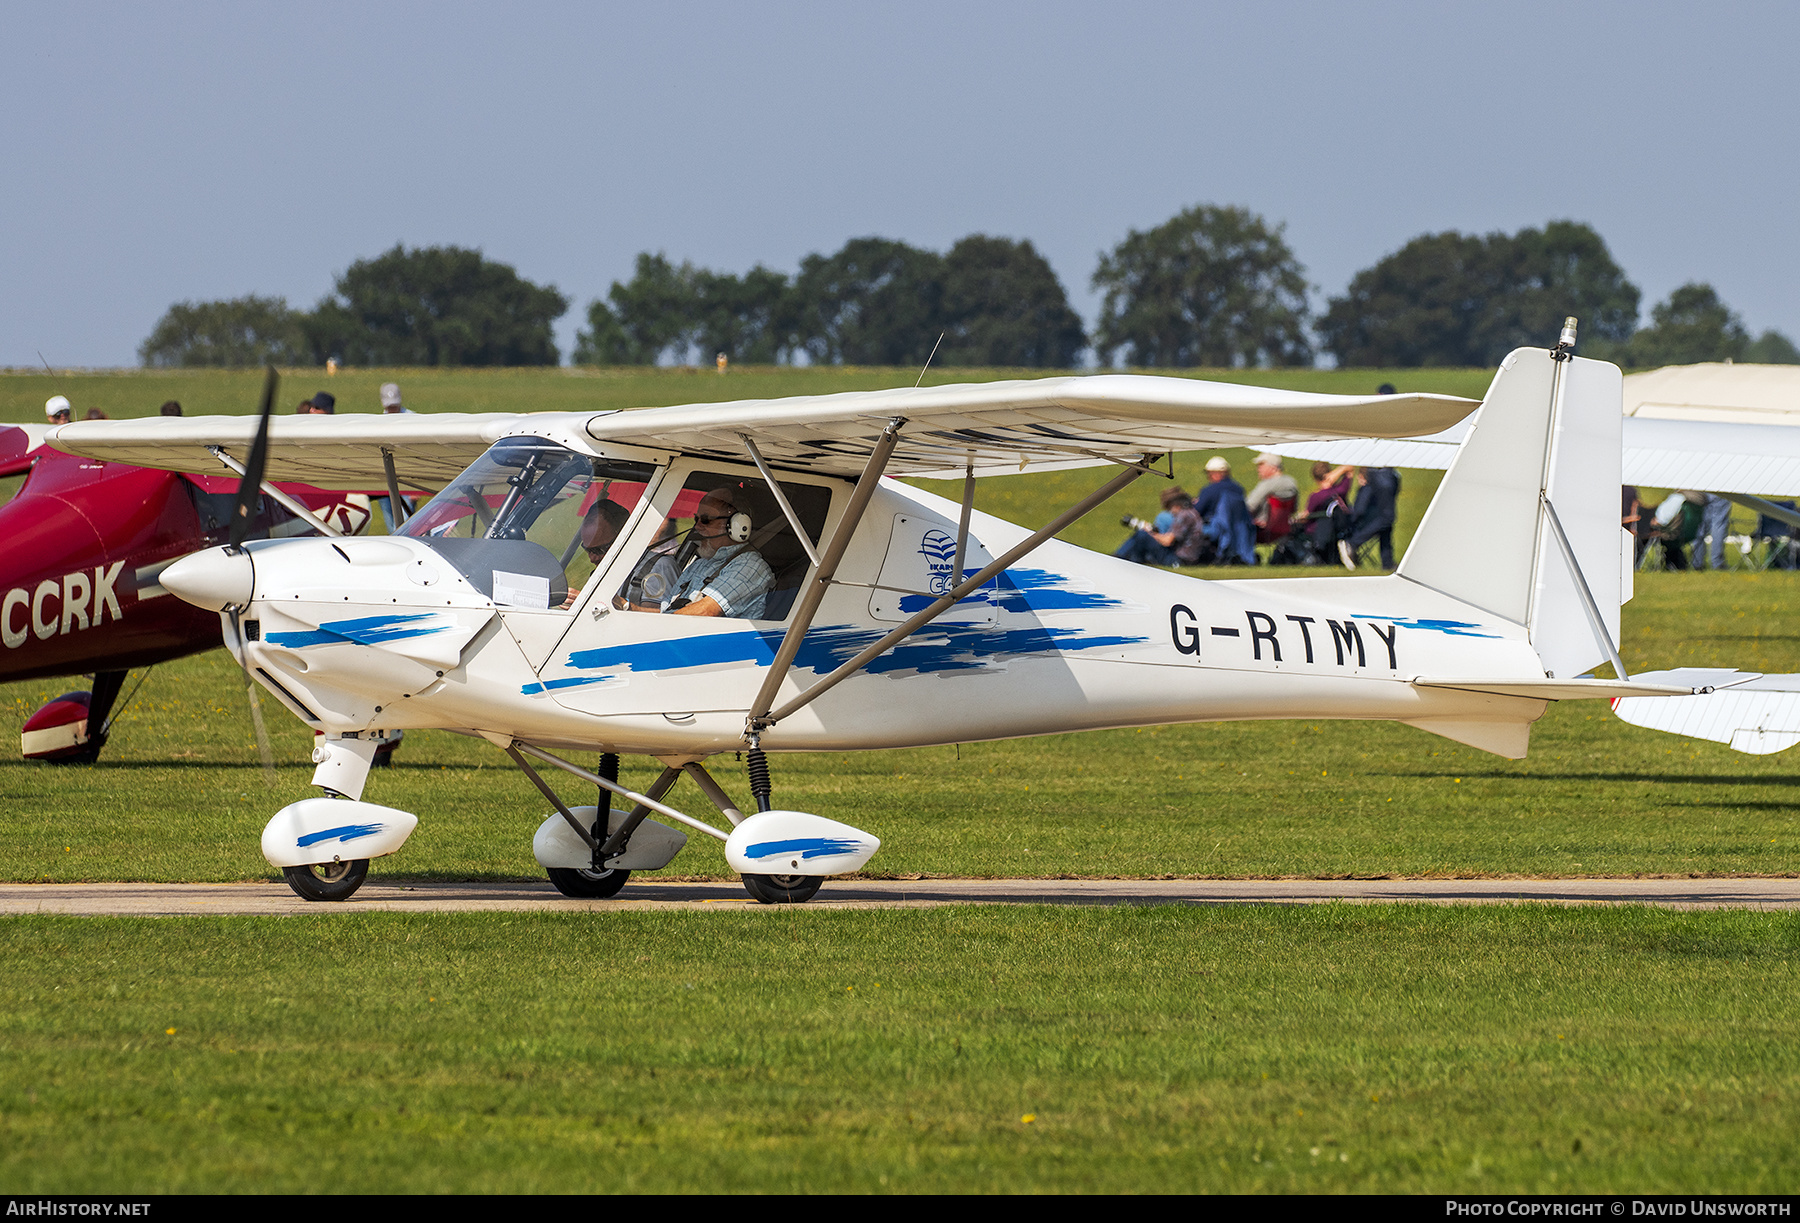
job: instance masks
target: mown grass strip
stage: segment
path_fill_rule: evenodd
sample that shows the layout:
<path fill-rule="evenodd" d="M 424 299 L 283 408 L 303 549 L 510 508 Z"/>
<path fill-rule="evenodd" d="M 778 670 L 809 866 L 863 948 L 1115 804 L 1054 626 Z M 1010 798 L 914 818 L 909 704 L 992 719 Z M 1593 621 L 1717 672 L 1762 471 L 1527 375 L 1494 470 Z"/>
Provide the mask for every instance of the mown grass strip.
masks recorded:
<path fill-rule="evenodd" d="M 7 1192 L 399 1191 L 966 1191 L 1793 1192 L 1798 1174 L 1790 1137 L 1800 1105 L 1799 917 L 1786 914 L 1524 907 L 1321 906 L 1288 908 L 948 909 L 883 913 L 771 911 L 604 915 L 0 920 L 0 1184 Z"/>

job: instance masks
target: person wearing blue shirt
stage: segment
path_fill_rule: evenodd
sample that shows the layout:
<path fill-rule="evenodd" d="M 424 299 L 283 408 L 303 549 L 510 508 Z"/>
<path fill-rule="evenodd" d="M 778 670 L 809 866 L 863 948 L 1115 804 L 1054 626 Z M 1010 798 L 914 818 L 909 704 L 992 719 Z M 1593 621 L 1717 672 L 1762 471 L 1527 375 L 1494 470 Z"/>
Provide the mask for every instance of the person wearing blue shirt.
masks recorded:
<path fill-rule="evenodd" d="M 767 562 L 748 541 L 732 541 L 729 531 L 732 517 L 738 512 L 725 489 L 709 492 L 696 511 L 691 539 L 697 555 L 683 570 L 661 610 L 670 614 L 724 616 L 751 619 L 762 617 L 768 594 L 774 585 L 774 575 Z"/>
<path fill-rule="evenodd" d="M 1230 476 L 1229 462 L 1221 456 L 1214 456 L 1205 464 L 1209 483 L 1194 500 L 1194 508 L 1204 523 L 1207 535 L 1213 542 L 1218 564 L 1255 564 L 1255 527 L 1247 507 L 1244 488 Z"/>

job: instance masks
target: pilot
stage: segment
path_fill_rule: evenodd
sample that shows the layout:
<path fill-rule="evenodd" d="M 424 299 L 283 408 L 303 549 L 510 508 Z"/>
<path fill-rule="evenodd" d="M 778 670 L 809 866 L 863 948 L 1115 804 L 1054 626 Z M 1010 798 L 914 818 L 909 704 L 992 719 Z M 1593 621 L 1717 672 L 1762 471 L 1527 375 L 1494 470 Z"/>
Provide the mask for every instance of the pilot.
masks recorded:
<path fill-rule="evenodd" d="M 767 596 L 774 584 L 774 575 L 767 562 L 747 540 L 751 529 L 748 515 L 739 513 L 730 488 L 709 492 L 696 509 L 691 539 L 697 556 L 678 576 L 668 601 L 661 608 L 664 612 L 686 615 L 728 616 L 755 620 L 763 614 Z"/>
<path fill-rule="evenodd" d="M 70 422 L 72 418 L 72 404 L 66 396 L 56 395 L 46 401 L 45 410 L 49 424 L 56 425 Z"/>
<path fill-rule="evenodd" d="M 610 549 L 629 517 L 629 511 L 623 506 L 608 499 L 596 500 L 584 518 L 580 530 L 580 542 L 591 563 L 597 567 Z M 572 607 L 581 594 L 580 587 L 572 587 L 561 607 L 565 609 Z"/>

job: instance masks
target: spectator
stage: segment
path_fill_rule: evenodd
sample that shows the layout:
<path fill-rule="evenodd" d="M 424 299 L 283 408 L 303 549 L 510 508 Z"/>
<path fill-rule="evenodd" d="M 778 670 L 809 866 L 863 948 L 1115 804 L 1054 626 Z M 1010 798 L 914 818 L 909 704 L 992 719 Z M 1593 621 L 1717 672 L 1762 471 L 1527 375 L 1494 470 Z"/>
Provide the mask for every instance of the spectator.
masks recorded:
<path fill-rule="evenodd" d="M 1207 538 L 1211 541 L 1215 564 L 1255 564 L 1255 529 L 1246 505 L 1244 490 L 1231 476 L 1229 462 L 1220 455 L 1207 460 L 1206 469 L 1209 483 L 1194 501 L 1193 508 L 1204 524 Z"/>
<path fill-rule="evenodd" d="M 320 391 L 311 398 L 302 402 L 298 410 L 299 414 L 335 414 L 335 398 L 331 393 Z"/>
<path fill-rule="evenodd" d="M 382 384 L 379 390 L 379 395 L 382 411 L 387 414 L 413 414 L 402 405 L 400 390 L 397 383 L 390 383 Z"/>
<path fill-rule="evenodd" d="M 1695 546 L 1695 567 L 1721 570 L 1725 568 L 1725 542 L 1729 531 L 1732 503 L 1727 499 L 1708 492 L 1701 508 L 1701 524 Z M 1706 548 L 1702 554 L 1702 543 Z"/>
<path fill-rule="evenodd" d="M 1674 492 L 1660 504 L 1653 517 L 1655 537 L 1664 544 L 1664 563 L 1669 570 L 1687 571 L 1692 566 L 1686 547 L 1698 537 L 1701 520 L 1701 508 L 1705 500 L 1705 494 L 1689 490 Z"/>
<path fill-rule="evenodd" d="M 1396 517 L 1397 499 L 1401 483 L 1399 474 L 1392 467 L 1377 467 L 1360 470 L 1355 478 L 1359 488 L 1349 522 L 1350 538 L 1338 540 L 1339 555 L 1347 569 L 1354 569 L 1357 551 L 1371 539 L 1378 539 L 1381 564 L 1386 571 L 1394 568 L 1392 532 Z"/>
<path fill-rule="evenodd" d="M 1622 486 L 1622 500 L 1621 521 L 1623 529 L 1630 533 L 1634 541 L 1633 568 L 1641 563 L 1644 552 L 1651 538 L 1651 532 L 1646 522 L 1644 505 L 1637 486 Z"/>
<path fill-rule="evenodd" d="M 1324 564 L 1337 554 L 1336 544 L 1340 536 L 1347 533 L 1349 513 L 1348 495 L 1351 485 L 1348 466 L 1334 468 L 1321 460 L 1310 469 L 1317 489 L 1308 497 L 1305 512 L 1294 519 L 1300 530 L 1289 533 L 1291 546 L 1284 558 L 1285 563 L 1306 564 Z"/>
<path fill-rule="evenodd" d="M 160 410 L 160 414 L 164 416 L 172 416 L 179 417 L 183 415 L 181 404 L 175 400 L 170 400 L 163 403 Z"/>
<path fill-rule="evenodd" d="M 46 402 L 45 409 L 48 423 L 52 425 L 69 423 L 72 418 L 72 406 L 69 399 L 61 395 L 51 396 Z"/>
<path fill-rule="evenodd" d="M 87 410 L 84 420 L 105 420 L 110 418 L 102 409 L 97 407 L 93 407 Z"/>
<path fill-rule="evenodd" d="M 1256 469 L 1259 481 L 1246 497 L 1246 507 L 1257 527 L 1257 543 L 1274 543 L 1287 535 L 1291 516 L 1298 505 L 1299 493 L 1297 482 L 1283 470 L 1283 457 L 1272 452 L 1257 456 Z"/>
<path fill-rule="evenodd" d="M 1203 524 L 1186 492 L 1177 486 L 1163 491 L 1164 502 L 1172 516 L 1171 530 L 1160 534 L 1140 527 L 1113 555 L 1141 564 L 1173 566 L 1198 564 L 1207 552 L 1208 543 Z"/>

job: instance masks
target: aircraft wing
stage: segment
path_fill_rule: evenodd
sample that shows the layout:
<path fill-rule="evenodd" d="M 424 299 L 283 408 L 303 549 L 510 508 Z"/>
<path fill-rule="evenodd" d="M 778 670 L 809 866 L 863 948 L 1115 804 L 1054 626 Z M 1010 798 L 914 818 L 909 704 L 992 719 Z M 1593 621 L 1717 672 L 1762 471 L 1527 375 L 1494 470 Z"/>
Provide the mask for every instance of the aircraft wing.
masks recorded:
<path fill-rule="evenodd" d="M 340 489 L 378 486 L 384 477 L 380 449 L 390 449 L 403 482 L 439 488 L 501 436 L 553 419 L 557 430 L 584 430 L 593 440 L 745 461 L 744 434 L 776 465 L 848 476 L 858 475 L 891 418 L 907 421 L 886 471 L 894 475 L 956 477 L 971 460 L 980 475 L 1098 465 L 1181 449 L 1234 446 L 1267 447 L 1275 442 L 1314 438 L 1399 437 L 1442 429 L 1475 409 L 1475 401 L 1440 395 L 1340 396 L 1148 375 L 1094 375 L 644 408 L 595 414 L 274 417 L 266 478 Z M 254 434 L 257 419 L 247 416 L 74 423 L 50 431 L 51 444 L 72 453 L 141 466 L 203 472 L 220 466 L 207 447 L 218 445 L 242 459 Z"/>
<path fill-rule="evenodd" d="M 321 489 L 358 490 L 381 487 L 386 480 L 381 450 L 391 450 L 403 489 L 434 492 L 463 471 L 497 439 L 525 418 L 516 413 L 466 414 L 441 413 L 404 415 L 272 416 L 266 479 L 275 483 L 305 483 Z M 258 425 L 256 415 L 201 417 L 150 417 L 129 420 L 72 422 L 49 430 L 48 443 L 68 453 L 144 467 L 186 472 L 223 473 L 227 470 L 208 448 L 218 445 L 241 462 L 247 455 Z"/>
<path fill-rule="evenodd" d="M 1720 742 L 1747 754 L 1768 754 L 1781 751 L 1800 743 L 1800 675 L 1767 675 L 1751 672 L 1689 668 L 1633 676 L 1634 681 L 1691 685 L 1703 691 L 1687 697 L 1619 699 L 1612 706 L 1618 718 L 1634 725 Z"/>
<path fill-rule="evenodd" d="M 894 417 L 907 421 L 886 471 L 893 475 L 945 478 L 962 475 L 967 462 L 981 475 L 1095 465 L 1177 450 L 1243 446 L 1265 448 L 1276 442 L 1309 438 L 1402 437 L 1439 430 L 1474 411 L 1475 401 L 1439 395 L 1348 396 L 1287 391 L 1163 376 L 1103 374 L 652 408 L 594 417 L 585 430 L 592 438 L 742 460 L 746 434 L 772 463 L 849 476 L 859 474 L 879 434 Z"/>
<path fill-rule="evenodd" d="M 1626 417 L 1623 422 L 1623 481 L 1639 487 L 1688 489 L 1756 497 L 1800 497 L 1800 428 L 1780 425 Z M 1426 437 L 1280 443 L 1267 448 L 1288 457 L 1341 464 L 1447 469 L 1468 429 L 1464 424 Z"/>

